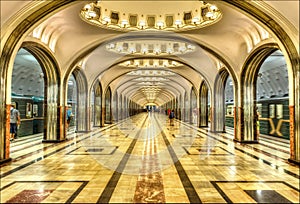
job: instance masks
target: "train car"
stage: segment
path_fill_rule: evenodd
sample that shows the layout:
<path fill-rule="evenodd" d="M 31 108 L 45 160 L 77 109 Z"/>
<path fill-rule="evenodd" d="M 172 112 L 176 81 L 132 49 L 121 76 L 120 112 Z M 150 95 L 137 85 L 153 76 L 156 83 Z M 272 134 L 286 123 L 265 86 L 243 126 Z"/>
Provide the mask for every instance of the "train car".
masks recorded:
<path fill-rule="evenodd" d="M 288 97 L 284 97 L 280 98 L 275 98 L 259 99 L 256 104 L 258 109 L 259 119 L 259 128 L 261 134 L 269 135 L 286 139 L 290 139 L 289 126 L 289 104 Z M 234 107 L 233 103 L 226 103 L 226 126 L 233 127 L 233 107 Z"/>
<path fill-rule="evenodd" d="M 72 127 L 76 125 L 76 109 L 77 105 L 75 101 L 69 100 L 67 102 L 68 106 L 72 106 L 67 109 L 70 109 L 72 113 L 72 119 L 71 119 L 69 127 Z"/>
<path fill-rule="evenodd" d="M 44 98 L 42 97 L 38 97 L 34 96 L 32 97 L 33 101 L 33 134 L 42 133 L 44 129 Z"/>
<path fill-rule="evenodd" d="M 21 120 L 21 124 L 17 132 L 17 137 L 20 137 L 33 134 L 33 120 L 32 115 L 33 101 L 32 97 L 26 96 L 12 94 L 12 103 L 16 103 L 16 107 L 19 111 Z"/>
<path fill-rule="evenodd" d="M 21 124 L 19 128 L 17 133 L 17 137 L 21 137 L 34 134 L 41 133 L 43 132 L 44 126 L 44 109 L 43 111 L 44 104 L 44 100 L 42 97 L 30 96 L 26 96 L 22 95 L 12 94 L 12 103 L 16 103 L 16 107 L 19 111 L 20 112 Z"/>

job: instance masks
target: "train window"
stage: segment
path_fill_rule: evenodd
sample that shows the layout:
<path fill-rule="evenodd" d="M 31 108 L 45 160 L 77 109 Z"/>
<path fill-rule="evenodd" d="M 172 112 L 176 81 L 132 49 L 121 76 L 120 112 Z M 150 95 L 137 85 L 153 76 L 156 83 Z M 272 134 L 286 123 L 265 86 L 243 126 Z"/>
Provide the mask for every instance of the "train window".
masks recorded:
<path fill-rule="evenodd" d="M 257 111 L 260 117 L 262 116 L 262 104 L 261 103 L 257 103 L 256 105 L 257 107 Z"/>
<path fill-rule="evenodd" d="M 27 103 L 26 106 L 26 118 L 31 118 L 32 116 L 32 104 L 31 103 Z"/>
<path fill-rule="evenodd" d="M 231 115 L 229 116 L 233 115 L 233 105 L 228 105 L 227 108 L 226 115 Z"/>
<path fill-rule="evenodd" d="M 33 104 L 33 116 L 36 117 L 38 116 L 38 105 L 37 104 Z"/>
<path fill-rule="evenodd" d="M 16 102 L 11 102 L 11 105 L 15 105 L 13 106 L 17 108 L 15 109 L 18 109 Z"/>
<path fill-rule="evenodd" d="M 269 107 L 269 117 L 271 118 L 275 118 L 275 104 L 270 104 Z"/>
<path fill-rule="evenodd" d="M 283 104 L 276 104 L 276 118 L 279 119 L 283 118 Z"/>

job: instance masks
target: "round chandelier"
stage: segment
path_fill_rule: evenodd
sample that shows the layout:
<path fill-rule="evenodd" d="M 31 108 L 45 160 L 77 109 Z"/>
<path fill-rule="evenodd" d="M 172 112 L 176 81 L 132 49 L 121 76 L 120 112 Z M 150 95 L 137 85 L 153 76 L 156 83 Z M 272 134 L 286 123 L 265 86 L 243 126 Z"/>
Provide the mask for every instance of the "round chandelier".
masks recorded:
<path fill-rule="evenodd" d="M 80 15 L 83 20 L 94 25 L 104 28 L 122 31 L 153 30 L 160 30 L 173 31 L 177 32 L 204 27 L 216 23 L 221 19 L 222 15 L 221 11 L 214 5 L 201 1 L 96 1 L 85 5 L 80 11 Z"/>

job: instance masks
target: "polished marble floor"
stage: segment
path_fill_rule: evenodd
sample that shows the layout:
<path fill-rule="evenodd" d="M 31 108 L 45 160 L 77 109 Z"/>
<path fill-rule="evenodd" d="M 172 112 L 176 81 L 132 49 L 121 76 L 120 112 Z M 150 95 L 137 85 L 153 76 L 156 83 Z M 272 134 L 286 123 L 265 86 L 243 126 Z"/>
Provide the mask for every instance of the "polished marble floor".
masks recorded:
<path fill-rule="evenodd" d="M 299 167 L 288 162 L 289 154 L 289 141 L 281 140 L 266 136 L 260 136 L 260 144 L 242 144 L 233 142 L 232 130 L 228 128 L 227 133 L 210 133 L 207 128 L 198 128 L 180 121 L 175 121 L 175 126 L 170 126 L 167 116 L 155 113 L 143 113 L 115 124 L 95 129 L 88 133 L 77 133 L 70 131 L 68 135 L 68 140 L 60 143 L 42 143 L 42 135 L 36 135 L 18 139 L 11 144 L 11 162 L 1 166 L 1 184 L 0 193 L 1 203 L 137 203 L 280 203 L 299 203 Z"/>

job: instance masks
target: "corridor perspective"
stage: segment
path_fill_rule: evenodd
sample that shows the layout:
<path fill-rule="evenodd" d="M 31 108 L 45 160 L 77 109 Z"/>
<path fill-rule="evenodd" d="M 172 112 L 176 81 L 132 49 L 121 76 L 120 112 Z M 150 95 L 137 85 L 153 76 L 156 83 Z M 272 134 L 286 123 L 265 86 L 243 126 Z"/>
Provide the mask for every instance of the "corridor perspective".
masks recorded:
<path fill-rule="evenodd" d="M 260 144 L 241 145 L 234 143 L 232 134 L 220 134 L 208 133 L 206 129 L 198 128 L 179 121 L 174 121 L 174 126 L 170 126 L 169 121 L 164 114 L 148 112 L 140 114 L 112 125 L 83 134 L 69 133 L 67 142 L 43 145 L 38 137 L 16 141 L 12 146 L 12 155 L 14 166 L 2 166 L 1 203 L 35 202 L 58 203 L 72 202 L 77 203 L 146 203 L 223 203 L 227 202 L 246 203 L 299 203 L 299 167 L 288 164 L 283 158 L 287 156 L 289 145 L 284 142 L 276 141 L 269 143 L 265 137 Z"/>
<path fill-rule="evenodd" d="M 181 0 L 160 1 L 110 0 L 91 1 L 87 0 L 19 1 L 1 0 L 0 121 L 0 203 L 300 203 L 299 185 L 300 137 L 299 1 L 280 0 L 242 1 L 221 0 L 217 1 Z"/>

